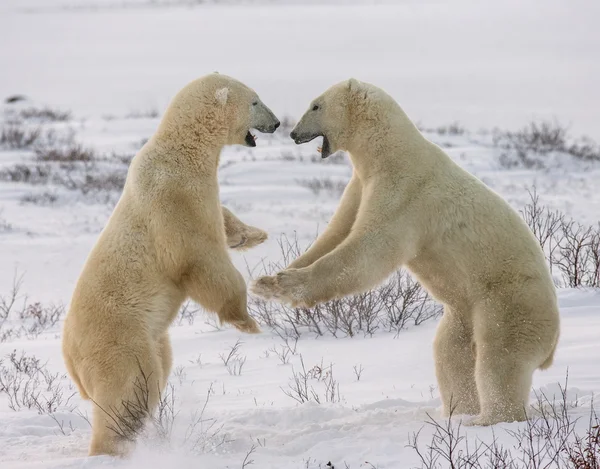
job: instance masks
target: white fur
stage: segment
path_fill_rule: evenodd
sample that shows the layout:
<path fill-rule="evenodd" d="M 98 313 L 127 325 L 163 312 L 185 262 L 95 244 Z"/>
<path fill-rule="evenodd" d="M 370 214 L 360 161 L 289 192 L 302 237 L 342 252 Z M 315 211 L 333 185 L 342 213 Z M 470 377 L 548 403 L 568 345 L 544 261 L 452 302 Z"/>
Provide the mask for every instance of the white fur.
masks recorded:
<path fill-rule="evenodd" d="M 299 135 L 326 134 L 333 152 L 339 149 L 348 150 L 355 171 L 326 230 L 307 251 L 276 276 L 258 279 L 252 290 L 267 298 L 276 298 L 296 306 L 307 306 L 373 288 L 401 266 L 408 268 L 427 290 L 445 306 L 434 344 L 436 372 L 445 412 L 480 414 L 472 423 L 485 424 L 525 419 L 533 370 L 550 366 L 559 335 L 559 317 L 555 289 L 541 248 L 523 220 L 502 198 L 457 165 L 437 146 L 425 139 L 394 100 L 379 88 L 352 79 L 332 87 L 313 102 L 294 130 Z"/>

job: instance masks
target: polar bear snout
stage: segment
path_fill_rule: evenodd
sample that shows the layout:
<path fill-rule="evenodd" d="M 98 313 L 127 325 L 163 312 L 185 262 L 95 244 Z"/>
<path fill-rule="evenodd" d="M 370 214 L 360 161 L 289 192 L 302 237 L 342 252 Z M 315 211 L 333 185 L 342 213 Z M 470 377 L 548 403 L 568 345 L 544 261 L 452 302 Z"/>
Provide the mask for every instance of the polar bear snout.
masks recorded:
<path fill-rule="evenodd" d="M 290 138 L 297 144 L 301 144 L 309 142 L 318 137 L 323 136 L 323 135 L 319 133 L 305 132 L 300 133 L 295 128 L 290 134 Z"/>
<path fill-rule="evenodd" d="M 280 122 L 277 120 L 276 122 L 270 125 L 258 126 L 254 127 L 257 128 L 255 129 L 263 133 L 274 133 L 279 126 L 280 126 Z"/>
<path fill-rule="evenodd" d="M 252 107 L 250 127 L 255 129 L 262 133 L 274 133 L 280 125 L 280 121 L 270 109 L 259 100 L 256 100 L 252 105 Z"/>

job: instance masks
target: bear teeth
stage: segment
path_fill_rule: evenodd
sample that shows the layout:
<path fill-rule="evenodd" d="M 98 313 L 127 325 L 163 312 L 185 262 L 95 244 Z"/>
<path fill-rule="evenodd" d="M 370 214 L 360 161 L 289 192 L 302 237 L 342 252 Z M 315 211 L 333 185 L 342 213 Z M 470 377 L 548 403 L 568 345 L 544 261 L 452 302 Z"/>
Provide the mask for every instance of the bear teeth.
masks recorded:
<path fill-rule="evenodd" d="M 320 153 L 322 153 L 322 147 L 317 147 L 317 151 Z"/>

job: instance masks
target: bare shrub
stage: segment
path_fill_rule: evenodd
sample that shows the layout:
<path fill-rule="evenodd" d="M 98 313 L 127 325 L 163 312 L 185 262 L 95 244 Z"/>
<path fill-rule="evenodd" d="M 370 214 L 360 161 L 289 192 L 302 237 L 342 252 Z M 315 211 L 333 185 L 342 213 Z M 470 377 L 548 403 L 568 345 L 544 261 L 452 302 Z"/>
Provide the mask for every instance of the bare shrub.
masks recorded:
<path fill-rule="evenodd" d="M 41 134 L 41 129 L 38 127 L 32 128 L 17 122 L 13 122 L 5 125 L 0 132 L 0 145 L 4 146 L 11 149 L 25 149 L 30 147 L 37 141 Z"/>
<path fill-rule="evenodd" d="M 30 193 L 25 195 L 21 197 L 20 201 L 23 203 L 28 203 L 36 205 L 47 206 L 55 204 L 58 200 L 58 195 L 52 192 L 45 191 L 40 193 Z"/>
<path fill-rule="evenodd" d="M 84 148 L 78 144 L 70 146 L 56 147 L 41 146 L 35 148 L 36 160 L 44 162 L 65 162 L 88 161 L 95 159 L 95 154 L 93 150 Z"/>
<path fill-rule="evenodd" d="M 210 398 L 214 393 L 213 384 L 211 383 L 208 389 L 206 398 L 202 408 L 192 413 L 189 426 L 186 431 L 183 439 L 184 445 L 189 447 L 190 451 L 204 453 L 208 451 L 214 451 L 230 441 L 227 434 L 221 433 L 223 426 L 217 424 L 216 419 L 207 417 L 205 415 Z"/>
<path fill-rule="evenodd" d="M 466 129 L 457 121 L 455 121 L 447 125 L 443 125 L 433 128 L 425 127 L 419 123 L 416 124 L 417 128 L 422 132 L 436 133 L 443 136 L 448 135 L 462 135 L 466 133 Z"/>
<path fill-rule="evenodd" d="M 338 403 L 342 400 L 340 396 L 339 387 L 339 382 L 333 378 L 333 364 L 325 367 L 322 362 L 307 370 L 303 357 L 300 353 L 300 359 L 301 369 L 297 371 L 292 367 L 292 376 L 286 388 L 281 387 L 284 394 L 301 404 L 307 402 L 312 401 L 319 404 L 323 402 L 334 403 Z"/>
<path fill-rule="evenodd" d="M 239 354 L 240 349 L 243 342 L 237 340 L 235 344 L 230 348 L 228 353 L 219 355 L 224 365 L 227 369 L 230 375 L 237 376 L 241 375 L 243 367 L 246 361 L 246 357 Z"/>
<path fill-rule="evenodd" d="M 576 433 L 577 419 L 568 411 L 578 404 L 570 402 L 567 397 L 567 388 L 561 386 L 561 394 L 558 399 L 539 393 L 534 410 L 535 415 L 516 430 L 505 430 L 512 443 L 502 445 L 494 432 L 490 443 L 478 438 L 466 437 L 460 421 L 453 419 L 453 406 L 448 418 L 442 422 L 437 421 L 428 415 L 425 425 L 434 430 L 431 440 L 424 446 L 419 443 L 421 430 L 411 436 L 408 447 L 412 448 L 418 456 L 423 469 L 446 468 L 471 468 L 475 469 L 492 468 L 520 469 L 547 468 L 567 468 L 588 469 L 600 467 L 599 421 L 592 404 L 588 426 L 583 435 Z"/>
<path fill-rule="evenodd" d="M 397 333 L 410 324 L 418 325 L 441 314 L 441 309 L 421 286 L 404 272 L 398 272 L 377 288 L 364 293 L 319 304 L 312 308 L 292 308 L 277 302 L 270 302 L 254 296 L 249 297 L 248 307 L 250 314 L 261 323 L 273 329 L 284 341 L 299 337 L 303 329 L 318 335 L 330 334 L 336 337 L 352 337 L 357 334 L 372 335 L 379 329 Z M 279 240 L 282 261 L 263 265 L 259 275 L 273 275 L 301 254 L 303 250 L 299 246 L 297 238 L 290 239 L 283 235 Z"/>
<path fill-rule="evenodd" d="M 553 262 L 562 273 L 570 287 L 578 287 L 585 286 L 600 287 L 598 280 L 600 274 L 598 270 L 598 259 L 600 255 L 598 248 L 600 236 L 600 230 L 593 227 L 582 225 L 572 220 L 568 220 L 563 222 L 560 227 L 558 246 L 558 252 L 554 254 Z"/>
<path fill-rule="evenodd" d="M 43 305 L 39 302 L 33 303 L 29 303 L 27 297 L 20 293 L 22 282 L 22 277 L 15 274 L 12 287 L 7 295 L 0 295 L 0 342 L 18 338 L 24 336 L 30 339 L 36 338 L 42 333 L 56 327 L 66 311 L 62 304 L 53 305 L 55 304 Z"/>
<path fill-rule="evenodd" d="M 249 450 L 246 454 L 244 459 L 242 462 L 241 469 L 245 469 L 249 466 L 253 464 L 254 464 L 254 460 L 250 458 L 254 452 L 255 452 L 257 447 L 253 444 Z"/>
<path fill-rule="evenodd" d="M 177 317 L 174 323 L 180 326 L 185 322 L 189 325 L 193 325 L 195 321 L 196 315 L 202 310 L 193 302 L 188 300 L 183 304 L 179 310 Z"/>
<path fill-rule="evenodd" d="M 557 235 L 560 231 L 561 227 L 564 223 L 564 215 L 556 211 L 552 211 L 546 207 L 541 206 L 535 185 L 532 190 L 528 190 L 530 201 L 521 211 L 521 215 L 530 228 L 546 255 L 552 271 L 553 265 L 553 259 L 558 246 L 556 239 Z"/>
<path fill-rule="evenodd" d="M 136 110 L 131 112 L 126 115 L 126 118 L 131 119 L 140 119 L 144 118 L 153 119 L 159 117 L 159 113 L 157 109 L 149 109 L 145 110 Z"/>
<path fill-rule="evenodd" d="M 41 108 L 30 107 L 25 109 L 21 110 L 20 115 L 23 119 L 29 120 L 33 120 L 49 122 L 55 122 L 66 121 L 71 118 L 71 111 L 64 111 L 47 107 Z"/>
<path fill-rule="evenodd" d="M 126 171 L 112 169 L 107 171 L 87 172 L 82 180 L 73 187 L 84 194 L 88 194 L 96 192 L 119 192 L 123 189 L 127 175 Z"/>
<path fill-rule="evenodd" d="M 11 167 L 6 167 L 0 170 L 0 180 L 22 183 L 26 183 L 34 185 L 41 184 L 46 184 L 51 180 L 52 173 L 50 165 L 46 164 L 27 165 L 25 164 L 17 164 Z"/>
<path fill-rule="evenodd" d="M 567 128 L 556 121 L 545 121 L 537 122 L 533 121 L 519 131 L 513 132 L 508 131 L 504 132 L 496 130 L 493 137 L 494 145 L 510 152 L 501 154 L 500 162 L 503 167 L 515 167 L 522 166 L 528 168 L 541 168 L 546 166 L 545 157 L 551 153 L 561 153 L 568 154 L 582 161 L 600 161 L 600 146 L 589 138 L 585 137 L 571 143 Z"/>
<path fill-rule="evenodd" d="M 463 135 L 466 131 L 464 127 L 457 121 L 456 121 L 444 126 L 440 126 L 435 129 L 436 133 L 443 135 Z"/>
<path fill-rule="evenodd" d="M 353 368 L 353 370 L 357 380 L 357 382 L 361 380 L 362 374 L 364 370 L 362 365 L 354 365 Z"/>
<path fill-rule="evenodd" d="M 310 161 L 313 163 L 321 164 L 342 165 L 348 164 L 346 157 L 344 152 L 338 151 L 323 159 L 321 155 L 318 154 L 311 156 Z"/>
<path fill-rule="evenodd" d="M 524 219 L 532 231 L 546 255 L 552 272 L 555 268 L 561 273 L 565 285 L 571 287 L 600 287 L 600 223 L 596 227 L 583 225 L 557 211 L 552 211 L 540 204 L 538 195 L 534 187 L 533 191 L 529 191 L 530 201 L 521 212 Z"/>
<path fill-rule="evenodd" d="M 47 370 L 46 364 L 42 364 L 38 358 L 33 355 L 26 355 L 23 351 L 19 356 L 15 350 L 5 358 L 0 360 L 0 394 L 4 394 L 8 400 L 8 407 L 15 412 L 22 409 L 34 409 L 40 414 L 50 414 L 56 412 L 60 407 L 67 406 L 75 393 L 66 396 L 60 382 L 67 375 L 53 374 Z"/>
<path fill-rule="evenodd" d="M 288 364 L 292 356 L 296 355 L 297 351 L 297 345 L 299 337 L 284 337 L 284 344 L 278 347 L 274 346 L 267 352 L 272 352 L 278 357 L 280 361 L 283 365 Z"/>
<path fill-rule="evenodd" d="M 23 323 L 22 327 L 26 336 L 31 339 L 37 338 L 40 334 L 57 325 L 61 318 L 63 317 L 65 310 L 63 305 L 54 305 L 44 306 L 39 302 L 37 303 L 29 304 L 19 312 L 19 316 Z"/>
<path fill-rule="evenodd" d="M 589 137 L 582 137 L 570 145 L 568 149 L 568 153 L 584 161 L 600 161 L 600 146 Z"/>
<path fill-rule="evenodd" d="M 246 361 L 246 356 L 241 357 L 239 356 L 233 360 L 229 361 L 227 365 L 226 366 L 227 369 L 229 374 L 233 376 L 241 376 L 243 367 Z"/>
<path fill-rule="evenodd" d="M 315 195 L 319 195 L 321 192 L 325 192 L 335 197 L 340 197 L 344 191 L 348 181 L 337 181 L 330 178 L 314 178 L 312 179 L 305 179 L 297 180 L 297 182 L 300 186 L 305 187 L 311 190 Z"/>

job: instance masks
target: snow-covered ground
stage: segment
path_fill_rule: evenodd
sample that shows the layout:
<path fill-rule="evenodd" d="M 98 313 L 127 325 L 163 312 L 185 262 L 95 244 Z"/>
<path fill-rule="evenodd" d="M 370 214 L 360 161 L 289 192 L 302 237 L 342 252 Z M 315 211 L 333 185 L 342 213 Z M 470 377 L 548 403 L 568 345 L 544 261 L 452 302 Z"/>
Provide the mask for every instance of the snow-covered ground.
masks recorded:
<path fill-rule="evenodd" d="M 47 105 L 72 112 L 68 120 L 48 123 L 27 119 L 24 129 L 41 129 L 43 141 L 49 131 L 94 151 L 94 162 L 47 166 L 35 160 L 33 150 L 0 148 L 0 173 L 20 165 L 51 173 L 40 184 L 0 181 L 0 296 L 7 296 L 15 278 L 22 276 L 21 294 L 31 303 L 67 304 L 83 262 L 111 212 L 127 162 L 156 127 L 169 98 L 190 79 L 216 69 L 249 83 L 280 116 L 299 116 L 312 98 L 336 81 L 353 76 L 389 89 L 413 119 L 432 129 L 424 133 L 518 209 L 530 200 L 527 190 L 535 186 L 542 202 L 589 226 L 600 221 L 600 163 L 585 163 L 565 157 L 543 169 L 507 169 L 499 163 L 502 150 L 493 145 L 491 127 L 517 129 L 533 118 L 554 118 L 571 125 L 573 133 L 600 138 L 600 80 L 598 4 L 592 1 L 506 2 L 382 2 L 354 1 L 352 6 L 306 6 L 299 2 L 249 2 L 244 6 L 202 5 L 173 1 L 5 0 L 0 6 L 0 98 L 24 94 L 30 101 L 4 105 L 1 128 L 22 109 Z M 373 337 L 335 338 L 303 334 L 286 365 L 277 356 L 283 341 L 267 328 L 258 336 L 244 336 L 231 329 L 219 329 L 201 312 L 190 325 L 187 320 L 171 328 L 175 360 L 172 380 L 176 415 L 170 444 L 142 440 L 131 460 L 118 462 L 106 457 L 86 459 L 90 430 L 85 418 L 91 406 L 75 395 L 51 417 L 32 410 L 11 411 L 8 398 L 0 392 L 0 468 L 190 467 L 239 467 L 253 445 L 254 468 L 320 468 L 330 461 L 337 467 L 400 468 L 418 466 L 417 454 L 406 445 L 429 417 L 440 418 L 431 349 L 435 320 L 395 333 L 377 332 Z M 260 135 L 255 149 L 228 147 L 220 159 L 221 200 L 246 222 L 269 231 L 270 240 L 249 252 L 231 255 L 241 272 L 256 271 L 264 261 L 279 261 L 278 236 L 296 236 L 306 246 L 326 224 L 352 171 L 346 160 L 320 161 L 314 143 L 295 147 L 283 129 L 272 137 Z M 580 401 L 572 415 L 588 416 L 592 395 L 600 390 L 597 358 L 600 354 L 600 291 L 560 289 L 562 335 L 554 367 L 534 375 L 534 391 L 553 394 L 569 372 L 569 396 Z M 330 367 L 339 386 L 339 402 L 299 404 L 284 393 L 302 357 L 306 368 Z M 24 336 L 0 342 L 0 360 L 15 351 L 37 356 L 51 372 L 63 375 L 59 324 L 34 339 Z M 220 358 L 240 339 L 239 357 L 247 357 L 240 376 L 231 375 Z M 69 182 L 98 178 L 108 187 L 115 176 L 117 190 L 69 189 Z M 505 423 L 492 430 L 508 446 L 515 444 L 507 432 L 524 426 Z M 467 438 L 490 440 L 492 428 L 467 428 Z M 433 129 L 457 120 L 468 130 L 454 134 Z M 74 392 L 68 378 L 59 378 L 65 397 Z M 316 393 L 325 396 L 324 381 L 312 380 Z M 424 444 L 431 439 L 432 428 L 426 426 L 420 436 Z M 315 190 L 316 181 L 331 183 L 331 188 Z M 204 407 L 201 425 L 190 425 Z"/>

